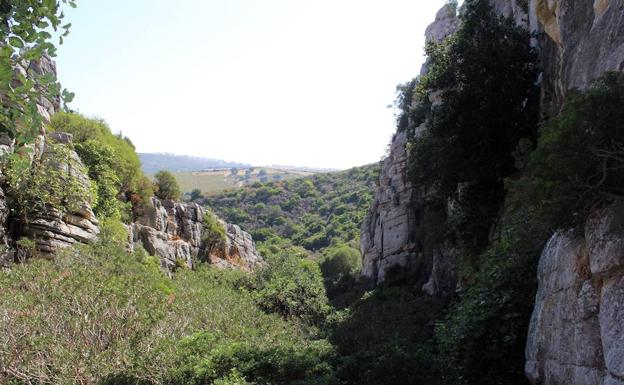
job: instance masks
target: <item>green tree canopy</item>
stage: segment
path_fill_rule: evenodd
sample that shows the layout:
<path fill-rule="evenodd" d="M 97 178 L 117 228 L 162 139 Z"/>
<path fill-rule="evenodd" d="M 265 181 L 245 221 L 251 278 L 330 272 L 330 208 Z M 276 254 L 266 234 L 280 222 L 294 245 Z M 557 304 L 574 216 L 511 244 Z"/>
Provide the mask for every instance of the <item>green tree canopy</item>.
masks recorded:
<path fill-rule="evenodd" d="M 180 198 L 181 194 L 180 187 L 175 177 L 171 172 L 162 170 L 164 171 L 160 171 L 154 175 L 155 181 L 155 195 L 161 199 L 172 200 L 176 200 Z"/>

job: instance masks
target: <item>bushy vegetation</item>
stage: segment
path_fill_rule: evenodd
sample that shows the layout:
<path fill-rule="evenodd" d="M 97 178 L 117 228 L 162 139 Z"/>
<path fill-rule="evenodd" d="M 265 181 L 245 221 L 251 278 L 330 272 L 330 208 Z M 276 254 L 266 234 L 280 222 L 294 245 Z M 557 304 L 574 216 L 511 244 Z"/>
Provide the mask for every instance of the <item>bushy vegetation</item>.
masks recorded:
<path fill-rule="evenodd" d="M 527 43 L 531 37 L 524 28 L 516 26 L 511 19 L 503 19 L 495 15 L 489 2 L 485 0 L 466 1 L 462 15 L 462 26 L 456 34 L 439 44 L 431 43 L 426 47 L 430 62 L 429 71 L 414 87 L 421 100 L 439 97 L 442 103 L 433 107 L 426 116 L 428 130 L 413 140 L 410 172 L 417 186 L 423 186 L 434 206 L 439 202 L 446 203 L 450 198 L 454 203 L 452 233 L 464 251 L 476 255 L 483 251 L 488 242 L 489 230 L 498 217 L 505 198 L 504 179 L 516 171 L 513 154 L 520 140 L 535 141 L 537 128 L 538 89 L 535 85 L 537 55 Z M 407 113 L 412 116 L 418 113 L 417 109 Z"/>
<path fill-rule="evenodd" d="M 325 340 L 313 338 L 302 329 L 302 325 L 287 322 L 280 315 L 266 314 L 257 307 L 255 293 L 238 288 L 242 273 L 214 269 L 204 266 L 197 271 L 181 270 L 171 280 L 159 270 L 157 261 L 140 251 L 130 256 L 126 253 L 124 228 L 114 224 L 104 228 L 103 235 L 96 245 L 78 247 L 61 254 L 53 261 L 36 260 L 0 273 L 0 367 L 0 383 L 47 383 L 134 384 L 138 381 L 147 384 L 173 384 L 240 383 L 244 379 L 249 383 L 275 384 L 304 383 L 316 384 L 332 372 L 326 362 L 332 353 L 331 347 Z"/>
<path fill-rule="evenodd" d="M 204 227 L 203 232 L 203 238 L 202 240 L 206 248 L 209 249 L 220 243 L 226 242 L 226 231 L 223 224 L 219 222 L 219 221 L 215 214 L 209 209 L 207 209 L 203 219 L 203 223 Z"/>
<path fill-rule="evenodd" d="M 103 120 L 87 118 L 79 114 L 59 112 L 53 116 L 49 128 L 52 132 L 63 132 L 72 134 L 74 147 L 81 160 L 87 168 L 90 179 L 95 183 L 98 197 L 94 205 L 94 211 L 101 218 L 121 218 L 126 222 L 132 219 L 131 205 L 123 202 L 129 202 L 137 205 L 146 201 L 153 193 L 151 183 L 142 172 L 140 162 L 133 145 L 129 139 L 120 135 L 114 135 Z"/>
<path fill-rule="evenodd" d="M 276 237 L 287 239 L 295 245 L 300 246 L 310 251 L 319 251 L 329 246 L 339 243 L 349 243 L 357 247 L 361 223 L 371 203 L 375 185 L 378 179 L 378 166 L 372 165 L 337 173 L 319 174 L 309 177 L 284 181 L 254 184 L 250 186 L 206 198 L 204 202 L 228 222 L 239 224 L 243 229 L 250 232 L 256 241 L 266 241 Z"/>
<path fill-rule="evenodd" d="M 171 172 L 167 171 L 158 171 L 154 176 L 155 182 L 154 186 L 155 194 L 158 198 L 166 200 L 176 200 L 180 199 L 181 195 L 181 191 L 178 183 L 175 177 Z"/>

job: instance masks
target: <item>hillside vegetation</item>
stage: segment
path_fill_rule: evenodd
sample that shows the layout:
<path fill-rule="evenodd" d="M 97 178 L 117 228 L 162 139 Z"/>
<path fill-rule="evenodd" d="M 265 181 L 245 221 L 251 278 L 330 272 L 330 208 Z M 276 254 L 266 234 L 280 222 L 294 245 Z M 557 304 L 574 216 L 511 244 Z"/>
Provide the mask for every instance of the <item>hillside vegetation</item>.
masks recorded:
<path fill-rule="evenodd" d="M 183 193 L 172 172 L 159 172 L 155 185 L 146 177 L 130 139 L 113 134 L 105 122 L 66 112 L 57 113 L 45 129 L 74 134 L 61 156 L 77 151 L 89 179 L 78 186 L 66 183 L 72 175 L 49 172 L 51 163 L 31 158 L 33 143 L 41 127 L 34 99 L 57 100 L 61 93 L 55 79 L 13 79 L 14 68 L 27 58 L 38 59 L 55 51 L 46 26 L 62 29 L 60 6 L 74 1 L 4 1 L 0 2 L 0 78 L 7 105 L 1 112 L 0 130 L 16 141 L 14 153 L 1 157 L 3 191 L 12 218 L 27 223 L 36 215 L 52 211 L 66 214 L 91 201 L 102 229 L 97 240 L 62 250 L 50 259 L 33 258 L 0 271 L 0 384 L 17 385 L 506 385 L 528 384 L 524 374 L 526 335 L 536 290 L 536 269 L 540 251 L 551 233 L 562 227 L 579 228 L 591 210 L 622 200 L 624 169 L 624 74 L 607 73 L 587 90 L 570 92 L 561 113 L 539 124 L 538 53 L 529 45 L 530 33 L 495 15 L 488 0 L 465 0 L 460 31 L 438 44 L 428 44 L 428 74 L 399 87 L 397 129 L 410 133 L 409 177 L 422 199 L 412 207 L 419 221 L 414 241 L 427 249 L 451 244 L 457 259 L 458 290 L 446 298 L 431 297 L 422 291 L 422 277 L 398 267 L 387 272 L 385 281 L 375 287 L 360 277 L 359 233 L 376 188 L 380 166 L 374 165 L 286 180 L 258 182 L 206 197 L 198 190 L 186 197 L 209 207 L 225 219 L 252 233 L 266 261 L 253 272 L 222 270 L 198 261 L 193 271 L 182 263 L 171 271 L 161 271 L 158 259 L 139 247 L 129 253 L 127 227 L 154 194 L 164 199 L 178 199 Z M 225 241 L 224 228 L 212 213 L 204 217 L 203 244 Z M 33 239 L 19 239 L 14 242 L 32 247 Z M 416 137 L 417 127 L 427 127 Z"/>
<path fill-rule="evenodd" d="M 262 242 L 270 242 L 279 239 L 285 239 L 311 252 L 319 252 L 331 245 L 347 244 L 357 248 L 359 244 L 359 234 L 362 221 L 371 203 L 379 172 L 379 165 L 370 165 L 341 172 L 318 174 L 309 177 L 277 182 L 256 183 L 242 189 L 230 190 L 218 195 L 205 198 L 204 202 L 228 221 L 239 224 L 253 235 L 255 240 Z"/>

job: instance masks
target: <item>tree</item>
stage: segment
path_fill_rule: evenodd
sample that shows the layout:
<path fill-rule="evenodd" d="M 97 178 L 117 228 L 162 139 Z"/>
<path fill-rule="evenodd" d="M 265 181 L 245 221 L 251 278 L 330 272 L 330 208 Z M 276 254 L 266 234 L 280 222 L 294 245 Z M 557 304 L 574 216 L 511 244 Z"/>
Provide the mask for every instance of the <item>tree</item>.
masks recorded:
<path fill-rule="evenodd" d="M 193 189 L 190 194 L 190 200 L 193 201 L 200 199 L 204 197 L 201 190 L 196 188 L 197 189 Z"/>
<path fill-rule="evenodd" d="M 154 188 L 155 186 L 155 194 L 158 198 L 168 200 L 175 200 L 179 199 L 181 195 L 181 191 L 178 183 L 175 177 L 171 172 L 162 170 L 154 175 L 155 181 Z"/>
<path fill-rule="evenodd" d="M 480 253 L 487 243 L 490 229 L 499 213 L 504 197 L 504 179 L 516 171 L 513 153 L 521 139 L 536 141 L 538 100 L 536 53 L 529 45 L 530 35 L 526 30 L 515 25 L 512 20 L 501 18 L 494 13 L 488 0 L 466 0 L 462 14 L 462 26 L 456 34 L 440 44 L 429 44 L 427 50 L 430 60 L 429 73 L 420 80 L 417 90 L 420 99 L 429 99 L 433 93 L 440 95 L 441 104 L 433 108 L 429 115 L 428 131 L 414 140 L 411 172 L 417 185 L 424 186 L 437 195 L 440 201 L 446 202 L 450 199 L 456 202 L 455 230 L 463 247 L 472 254 Z"/>
<path fill-rule="evenodd" d="M 38 110 L 37 104 L 45 101 L 54 105 L 62 98 L 65 102 L 71 101 L 74 95 L 62 89 L 53 74 L 44 74 L 35 69 L 43 58 L 55 56 L 56 49 L 49 30 L 59 31 L 59 44 L 68 35 L 71 24 L 61 26 L 63 18 L 62 5 L 67 4 L 75 8 L 75 1 L 71 0 L 0 0 L 0 95 L 3 95 L 0 110 L 0 131 L 7 132 L 16 139 L 18 145 L 32 142 L 42 127 L 43 119 Z"/>

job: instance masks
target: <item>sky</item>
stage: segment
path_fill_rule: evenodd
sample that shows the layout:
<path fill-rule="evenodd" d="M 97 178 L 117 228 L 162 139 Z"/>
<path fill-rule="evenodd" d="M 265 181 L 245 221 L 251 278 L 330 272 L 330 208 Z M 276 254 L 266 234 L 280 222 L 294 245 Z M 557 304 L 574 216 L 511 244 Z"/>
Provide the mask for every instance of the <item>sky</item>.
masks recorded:
<path fill-rule="evenodd" d="M 139 152 L 160 152 L 222 159 L 258 165 L 285 165 L 343 169 L 379 161 L 384 155 L 395 128 L 394 110 L 387 107 L 394 102 L 396 86 L 417 75 L 424 60 L 424 32 L 446 0 L 81 0 L 77 9 L 66 10 L 66 20 L 72 23 L 71 34 L 59 48 L 57 60 L 58 76 L 63 86 L 77 95 L 69 107 L 91 117 L 103 118 L 115 133 L 121 132 L 132 140 Z"/>

